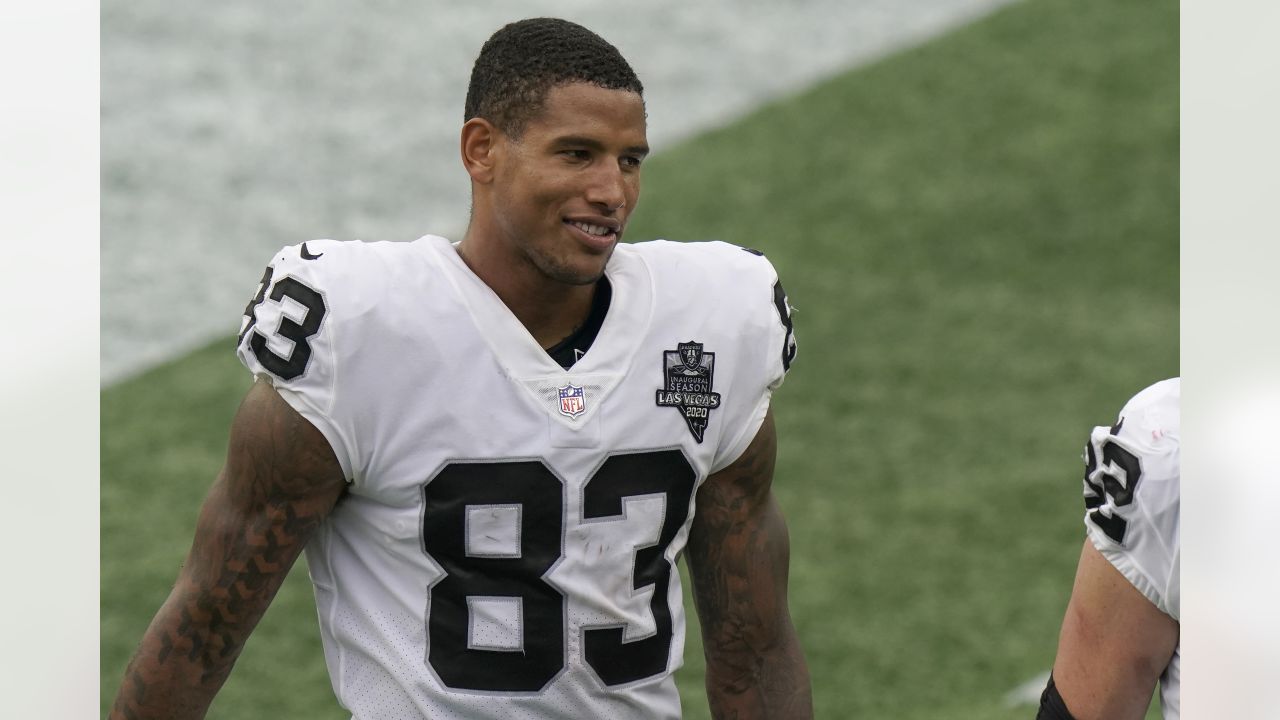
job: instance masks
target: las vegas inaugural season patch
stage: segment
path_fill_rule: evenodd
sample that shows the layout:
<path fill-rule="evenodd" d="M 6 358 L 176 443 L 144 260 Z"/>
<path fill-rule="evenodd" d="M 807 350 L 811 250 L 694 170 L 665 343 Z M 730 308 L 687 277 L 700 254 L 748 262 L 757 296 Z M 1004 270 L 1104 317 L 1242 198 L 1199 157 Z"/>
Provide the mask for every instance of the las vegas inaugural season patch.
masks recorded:
<path fill-rule="evenodd" d="M 664 373 L 665 387 L 656 391 L 657 406 L 678 408 L 696 441 L 701 444 L 708 423 L 710 412 L 720 406 L 720 394 L 712 391 L 715 352 L 704 352 L 702 343 L 690 341 L 678 343 L 677 349 L 664 351 Z"/>

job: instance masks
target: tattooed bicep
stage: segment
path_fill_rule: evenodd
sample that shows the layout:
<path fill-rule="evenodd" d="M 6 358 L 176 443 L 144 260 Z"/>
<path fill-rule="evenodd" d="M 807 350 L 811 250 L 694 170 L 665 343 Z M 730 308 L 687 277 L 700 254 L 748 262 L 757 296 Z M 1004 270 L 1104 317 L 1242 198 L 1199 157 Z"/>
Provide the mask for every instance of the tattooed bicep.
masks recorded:
<path fill-rule="evenodd" d="M 332 449 L 321 432 L 284 401 L 269 384 L 258 382 L 249 391 L 233 422 L 226 464 L 220 480 L 233 500 L 250 506 L 266 502 L 295 502 L 324 504 L 327 497 L 335 499 L 345 486 L 342 470 Z"/>
<path fill-rule="evenodd" d="M 256 382 L 242 403 L 233 422 L 226 463 L 202 508 L 193 554 L 222 559 L 222 563 L 206 562 L 196 565 L 208 576 L 220 576 L 219 584 L 241 573 L 260 574 L 259 581 L 278 574 L 283 576 L 316 527 L 326 518 L 346 488 L 340 465 L 322 434 L 283 400 L 270 385 Z"/>
<path fill-rule="evenodd" d="M 740 457 L 727 467 L 708 478 L 699 492 L 697 500 L 697 516 L 711 521 L 726 520 L 755 512 L 766 502 L 770 495 L 776 456 L 776 432 L 771 409 L 766 414 L 763 422 L 755 437 Z"/>
<path fill-rule="evenodd" d="M 695 605 L 702 623 L 705 652 L 722 664 L 719 669 L 723 673 L 725 658 L 737 658 L 744 649 L 743 635 L 770 634 L 778 627 L 778 609 L 784 607 L 789 546 L 785 524 L 771 490 L 776 451 L 774 424 L 770 413 L 743 455 L 728 467 L 707 479 L 698 494 L 695 518 L 687 546 L 687 563 L 693 586 Z"/>

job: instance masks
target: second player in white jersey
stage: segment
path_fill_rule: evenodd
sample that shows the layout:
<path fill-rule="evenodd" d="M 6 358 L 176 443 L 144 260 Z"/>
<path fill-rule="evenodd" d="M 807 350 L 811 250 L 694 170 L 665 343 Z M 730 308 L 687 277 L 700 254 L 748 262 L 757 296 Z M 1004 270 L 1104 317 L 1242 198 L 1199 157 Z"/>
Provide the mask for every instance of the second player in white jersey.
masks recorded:
<path fill-rule="evenodd" d="M 1158 382 L 1139 393 L 1125 405 L 1115 426 L 1094 428 L 1086 449 L 1086 471 L 1084 487 L 1086 506 L 1085 522 L 1092 545 L 1160 611 L 1179 622 L 1180 616 L 1180 378 Z M 1161 696 L 1165 720 L 1177 720 L 1179 713 L 1179 650 L 1176 646 L 1161 680 Z"/>
<path fill-rule="evenodd" d="M 590 351 L 568 369 L 558 366 L 443 238 L 429 236 L 413 243 L 307 242 L 276 255 L 244 320 L 238 357 L 328 438 L 351 486 L 307 547 L 329 670 L 337 697 L 359 718 L 447 717 L 486 718 L 678 718 L 681 710 L 671 673 L 683 662 L 684 612 L 676 560 L 687 539 L 699 483 L 735 460 L 755 436 L 795 351 L 785 296 L 767 259 L 724 243 L 618 245 L 605 273 L 614 297 Z"/>
<path fill-rule="evenodd" d="M 1174 378 L 1149 386 L 1126 403 L 1114 425 L 1094 427 L 1085 449 L 1084 497 L 1087 538 L 1061 637 L 1053 675 L 1039 716 L 1045 718 L 1142 717 L 1158 675 L 1164 719 L 1179 719 L 1180 526 L 1180 379 Z"/>

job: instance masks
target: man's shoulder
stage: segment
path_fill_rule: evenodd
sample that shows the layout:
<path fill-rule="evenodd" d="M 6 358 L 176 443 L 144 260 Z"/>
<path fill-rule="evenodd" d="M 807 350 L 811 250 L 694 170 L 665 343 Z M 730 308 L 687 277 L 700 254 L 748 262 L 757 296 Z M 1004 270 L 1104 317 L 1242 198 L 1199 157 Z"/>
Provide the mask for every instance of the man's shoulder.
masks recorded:
<path fill-rule="evenodd" d="M 435 236 L 428 235 L 411 242 L 320 239 L 312 239 L 281 248 L 272 258 L 271 265 L 278 269 L 295 270 L 320 275 L 367 272 L 400 267 L 411 258 L 429 256 L 428 249 L 448 241 Z"/>
<path fill-rule="evenodd" d="M 1123 481 L 1115 480 L 1121 507 L 1133 502 L 1135 498 L 1163 505 L 1177 503 L 1180 480 L 1180 385 L 1178 377 L 1156 383 L 1139 392 L 1124 405 L 1113 425 L 1094 427 L 1085 460 L 1092 465 L 1089 471 L 1113 476 L 1123 471 Z M 1157 508 L 1147 506 L 1146 510 L 1154 512 Z M 1152 492 L 1159 485 L 1160 492 Z"/>
<path fill-rule="evenodd" d="M 1094 436 L 1100 443 L 1108 441 L 1119 443 L 1147 464 L 1164 468 L 1163 475 L 1177 477 L 1180 446 L 1180 378 L 1173 378 L 1152 384 L 1134 395 L 1121 409 L 1114 425 L 1109 428 L 1100 427 L 1095 429 Z"/>
<path fill-rule="evenodd" d="M 354 307 L 363 305 L 415 278 L 436 274 L 440 269 L 438 246 L 448 244 L 447 240 L 433 236 L 426 236 L 412 242 L 314 239 L 283 247 L 273 255 L 268 264 L 268 273 L 273 283 L 289 278 L 327 297 L 343 298 Z"/>
<path fill-rule="evenodd" d="M 766 379 L 769 387 L 776 387 L 795 357 L 795 342 L 791 319 L 791 308 L 776 271 L 763 253 L 721 241 L 701 242 L 676 242 L 659 240 L 618 247 L 625 263 L 646 266 L 653 294 L 653 326 L 665 328 L 681 328 L 681 342 L 693 337 L 709 349 L 723 349 L 727 354 L 722 356 L 750 357 Z"/>
<path fill-rule="evenodd" d="M 448 246 L 448 241 L 430 235 L 413 242 L 375 242 L 314 239 L 283 247 L 271 257 L 242 319 L 239 343 L 259 343 L 279 356 L 297 359 L 299 366 L 308 364 L 312 349 L 332 342 L 335 326 L 358 328 L 362 334 L 374 335 L 381 326 L 398 323 L 405 314 L 415 311 L 411 306 L 437 297 L 423 298 L 424 290 L 440 285 L 432 280 L 444 270 L 438 245 Z M 255 349 L 257 355 L 267 354 L 266 349 Z"/>
<path fill-rule="evenodd" d="M 646 264 L 658 285 L 673 283 L 691 290 L 698 287 L 721 289 L 762 284 L 771 286 L 779 279 L 773 265 L 758 251 L 721 241 L 678 242 L 664 239 L 620 245 L 615 252 L 621 256 L 619 260 L 626 262 L 638 259 Z"/>
<path fill-rule="evenodd" d="M 1180 427 L 1180 378 L 1175 377 L 1152 384 L 1136 394 L 1125 404 L 1120 413 L 1120 418 L 1126 418 L 1126 422 L 1143 425 L 1144 429 L 1156 432 L 1161 436 L 1170 436 L 1176 441 Z"/>
<path fill-rule="evenodd" d="M 663 239 L 652 240 L 619 245 L 617 249 L 635 253 L 647 259 L 655 259 L 659 261 L 673 261 L 739 264 L 766 261 L 760 251 L 719 240 L 695 241 L 675 241 Z"/>

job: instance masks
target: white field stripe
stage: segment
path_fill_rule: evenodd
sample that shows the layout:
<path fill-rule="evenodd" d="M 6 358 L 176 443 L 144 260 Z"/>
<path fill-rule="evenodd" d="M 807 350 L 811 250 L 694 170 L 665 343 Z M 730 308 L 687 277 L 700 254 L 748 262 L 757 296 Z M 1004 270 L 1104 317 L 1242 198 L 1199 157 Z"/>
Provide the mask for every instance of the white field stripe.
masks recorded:
<path fill-rule="evenodd" d="M 767 102 L 849 68 L 932 39 L 1016 0 L 815 0 L 803 3 L 751 3 L 748 10 L 732 0 L 656 0 L 629 5 L 599 0 L 532 0 L 518 4 L 438 1 L 365 5 L 356 13 L 345 3 L 302 3 L 283 24 L 272 4 L 235 0 L 185 9 L 163 0 L 104 3 L 101 13 L 101 374 L 104 384 L 119 380 L 238 329 L 242 312 L 272 252 L 309 239 L 411 240 L 429 232 L 458 239 L 467 222 L 470 189 L 458 158 L 457 141 L 470 68 L 481 45 L 494 30 L 519 17 L 553 15 L 579 22 L 617 45 L 645 85 L 649 142 L 656 152 L 699 131 L 727 124 Z"/>
<path fill-rule="evenodd" d="M 1013 707 L 1029 705 L 1036 705 L 1039 701 L 1040 696 L 1047 684 L 1051 671 L 1046 670 L 1021 684 L 1006 693 L 1004 700 L 1006 706 Z"/>

